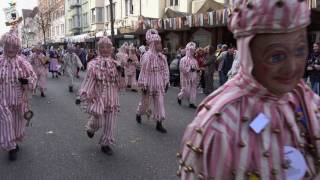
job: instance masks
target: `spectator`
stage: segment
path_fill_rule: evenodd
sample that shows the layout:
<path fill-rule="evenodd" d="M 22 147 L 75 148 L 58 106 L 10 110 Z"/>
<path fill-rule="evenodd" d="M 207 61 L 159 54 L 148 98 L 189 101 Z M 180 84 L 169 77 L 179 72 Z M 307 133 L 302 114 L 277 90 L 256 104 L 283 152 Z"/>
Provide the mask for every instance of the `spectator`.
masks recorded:
<path fill-rule="evenodd" d="M 228 80 L 227 75 L 232 66 L 235 56 L 234 52 L 234 48 L 233 47 L 229 47 L 227 51 L 222 52 L 218 58 L 219 64 L 219 78 L 220 86 L 221 86 Z M 225 48 L 224 46 L 223 49 Z"/>
<path fill-rule="evenodd" d="M 307 73 L 309 73 L 311 85 L 312 90 L 317 94 L 319 95 L 320 91 L 319 87 L 320 85 L 320 42 L 318 42 L 313 44 L 313 52 L 308 56 L 307 67 Z"/>
<path fill-rule="evenodd" d="M 206 94 L 210 94 L 214 89 L 214 81 L 213 77 L 215 68 L 215 64 L 216 58 L 214 48 L 213 46 L 208 46 L 206 49 L 206 55 L 204 59 L 204 65 L 203 63 L 204 69 L 204 74 L 205 84 L 204 93 Z"/>

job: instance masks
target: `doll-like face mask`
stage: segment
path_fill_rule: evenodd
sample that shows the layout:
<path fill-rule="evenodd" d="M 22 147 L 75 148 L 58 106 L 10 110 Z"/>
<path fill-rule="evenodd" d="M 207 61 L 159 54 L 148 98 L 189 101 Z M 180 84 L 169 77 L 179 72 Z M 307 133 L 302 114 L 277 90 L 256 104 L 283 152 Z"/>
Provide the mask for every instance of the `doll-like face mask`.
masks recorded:
<path fill-rule="evenodd" d="M 252 73 L 255 79 L 272 93 L 276 95 L 282 95 L 293 90 L 299 82 L 303 76 L 305 67 L 306 59 L 308 51 L 308 47 L 306 29 L 302 29 L 297 31 L 289 33 L 279 34 L 259 34 L 252 39 L 250 46 L 254 67 Z"/>

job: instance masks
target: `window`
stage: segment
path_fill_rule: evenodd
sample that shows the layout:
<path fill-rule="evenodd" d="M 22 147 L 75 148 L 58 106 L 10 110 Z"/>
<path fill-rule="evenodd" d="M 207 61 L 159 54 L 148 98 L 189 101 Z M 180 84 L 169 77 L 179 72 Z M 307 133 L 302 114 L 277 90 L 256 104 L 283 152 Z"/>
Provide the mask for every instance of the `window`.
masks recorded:
<path fill-rule="evenodd" d="M 80 20 L 78 15 L 76 15 L 72 17 L 73 25 L 74 28 L 79 28 L 80 26 Z"/>
<path fill-rule="evenodd" d="M 53 26 L 51 30 L 52 31 L 51 34 L 53 36 L 55 36 L 55 28 Z"/>
<path fill-rule="evenodd" d="M 83 21 L 82 24 L 83 22 L 83 27 L 87 27 L 88 25 L 88 13 L 84 13 L 83 16 Z"/>
<path fill-rule="evenodd" d="M 59 28 L 59 26 L 56 26 L 56 35 L 60 35 Z"/>
<path fill-rule="evenodd" d="M 106 7 L 106 20 L 109 21 L 111 20 L 111 12 L 110 5 L 109 5 L 107 6 Z M 115 18 L 115 5 L 117 4 L 113 3 L 112 5 L 113 13 L 113 21 Z"/>
<path fill-rule="evenodd" d="M 95 23 L 96 19 L 95 9 L 91 9 L 91 22 L 94 23 Z"/>
<path fill-rule="evenodd" d="M 133 7 L 132 0 L 125 0 L 125 15 L 128 16 L 129 14 L 133 14 Z"/>
<path fill-rule="evenodd" d="M 179 1 L 180 0 L 170 0 L 170 6 L 177 6 Z"/>
<path fill-rule="evenodd" d="M 60 25 L 61 31 L 60 29 L 62 36 L 64 33 L 64 24 L 62 24 Z"/>
<path fill-rule="evenodd" d="M 73 28 L 72 23 L 72 19 L 68 19 L 69 30 L 71 30 Z"/>
<path fill-rule="evenodd" d="M 97 7 L 96 10 L 97 15 L 96 13 L 97 20 L 96 18 L 97 22 L 97 23 L 101 23 L 104 22 L 104 18 L 103 7 Z"/>

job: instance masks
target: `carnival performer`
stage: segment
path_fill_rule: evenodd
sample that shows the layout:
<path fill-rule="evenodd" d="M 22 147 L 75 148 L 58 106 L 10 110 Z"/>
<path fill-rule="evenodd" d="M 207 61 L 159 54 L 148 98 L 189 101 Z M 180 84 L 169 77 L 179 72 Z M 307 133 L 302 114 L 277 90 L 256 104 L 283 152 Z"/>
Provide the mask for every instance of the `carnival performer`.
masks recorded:
<path fill-rule="evenodd" d="M 307 1 L 295 0 L 257 0 L 253 1 L 235 0 L 233 10 L 229 20 L 229 28 L 233 33 L 239 49 L 240 67 L 239 72 L 228 82 L 206 98 L 198 108 L 198 112 L 194 120 L 187 128 L 183 137 L 181 154 L 177 154 L 180 159 L 180 169 L 178 173 L 183 180 L 196 179 L 213 179 L 217 180 L 234 179 L 260 179 L 264 180 L 277 179 L 319 179 L 320 131 L 319 111 L 320 99 L 305 83 L 302 79 L 308 52 L 307 27 L 310 23 L 310 11 Z"/>
<path fill-rule="evenodd" d="M 137 111 L 136 120 L 139 123 L 141 123 L 141 116 L 147 113 L 149 109 L 149 99 L 152 98 L 154 106 L 152 114 L 152 118 L 156 121 L 156 130 L 162 133 L 166 133 L 167 131 L 163 126 L 163 122 L 165 119 L 164 96 L 169 86 L 169 70 L 166 57 L 161 53 L 162 50 L 161 39 L 158 33 L 155 29 L 151 29 L 147 31 L 146 36 L 147 43 L 149 44 L 149 50 L 145 53 L 143 55 L 140 60 L 141 64 L 141 70 L 138 81 L 138 85 L 142 91 L 141 99 L 139 103 Z"/>
<path fill-rule="evenodd" d="M 30 62 L 37 76 L 37 89 L 39 89 L 41 93 L 41 97 L 45 97 L 44 90 L 45 92 L 47 81 L 48 63 L 49 63 L 48 58 L 43 54 L 41 45 L 39 44 L 34 47 L 34 52 L 31 56 L 30 58 Z M 35 94 L 36 92 L 36 88 L 34 92 Z"/>
<path fill-rule="evenodd" d="M 125 74 L 125 80 L 127 88 L 133 90 L 131 91 L 136 91 L 137 82 L 136 79 L 136 73 L 137 67 L 139 63 L 139 60 L 136 54 L 136 49 L 133 44 L 131 44 L 128 49 L 129 55 L 128 53 L 128 57 L 124 64 Z"/>
<path fill-rule="evenodd" d="M 21 56 L 16 55 L 21 47 L 21 42 L 14 27 L 10 31 L 2 36 L 1 42 L 4 46 L 4 54 L 0 58 L 0 148 L 8 152 L 9 160 L 13 161 L 16 160 L 19 149 L 18 142 L 23 140 L 25 133 L 25 128 L 27 121 L 31 119 L 31 116 L 26 115 L 31 112 L 29 108 L 27 91 L 35 89 L 37 80 L 37 77 L 32 67 L 28 61 Z"/>
<path fill-rule="evenodd" d="M 53 50 L 49 52 L 50 61 L 49 62 L 49 72 L 53 73 L 52 74 L 52 78 L 58 78 L 59 67 L 58 54 L 55 50 Z"/>
<path fill-rule="evenodd" d="M 128 57 L 128 48 L 129 50 L 128 44 L 126 41 L 125 44 L 124 42 L 120 48 L 119 48 L 117 53 L 116 56 L 116 60 L 120 63 L 123 68 L 124 68 L 126 61 L 127 63 Z"/>
<path fill-rule="evenodd" d="M 75 49 L 73 45 L 72 44 L 68 44 L 67 47 L 67 51 L 64 56 L 62 61 L 63 61 L 64 70 L 67 74 L 69 77 L 69 92 L 73 92 L 74 79 L 77 74 L 77 68 L 81 69 L 83 65 L 82 64 L 79 58 L 74 52 Z"/>
<path fill-rule="evenodd" d="M 100 139 L 101 151 L 109 156 L 113 154 L 111 147 L 115 141 L 115 135 L 117 115 L 119 108 L 119 90 L 124 87 L 124 77 L 121 76 L 123 70 L 120 63 L 112 58 L 113 48 L 111 40 L 107 37 L 102 37 L 98 43 L 98 57 L 89 62 L 87 73 L 79 91 L 79 96 L 75 103 L 79 105 L 81 101 L 90 115 L 90 118 L 86 126 L 87 134 L 89 138 L 93 137 L 96 131 L 103 127 L 102 135 Z"/>
<path fill-rule="evenodd" d="M 181 90 L 179 94 L 178 95 L 178 104 L 181 105 L 181 101 L 184 97 L 188 99 L 190 108 L 196 108 L 195 104 L 196 98 L 197 88 L 198 76 L 199 68 L 198 63 L 194 56 L 194 55 L 196 48 L 196 44 L 193 42 L 189 42 L 186 46 L 186 56 L 183 57 L 180 62 L 180 74 Z"/>

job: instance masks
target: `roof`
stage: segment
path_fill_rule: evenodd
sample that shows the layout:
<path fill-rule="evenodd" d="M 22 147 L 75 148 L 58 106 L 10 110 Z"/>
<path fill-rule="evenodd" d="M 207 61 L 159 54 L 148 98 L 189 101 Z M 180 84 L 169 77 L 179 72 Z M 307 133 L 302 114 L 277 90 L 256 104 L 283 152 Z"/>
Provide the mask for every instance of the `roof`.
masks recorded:
<path fill-rule="evenodd" d="M 35 7 L 35 8 L 31 10 L 32 9 L 22 9 L 22 14 L 23 18 L 27 18 L 28 17 L 33 18 L 38 12 L 38 7 Z"/>
<path fill-rule="evenodd" d="M 181 17 L 187 16 L 189 14 L 182 12 L 173 10 L 169 8 L 168 7 L 164 15 L 164 18 L 168 18 Z"/>
<path fill-rule="evenodd" d="M 225 8 L 223 4 L 220 3 L 213 0 L 205 0 L 205 1 L 202 5 L 196 12 L 197 13 L 204 13 L 212 11 L 217 11 L 215 10 L 223 9 Z"/>

